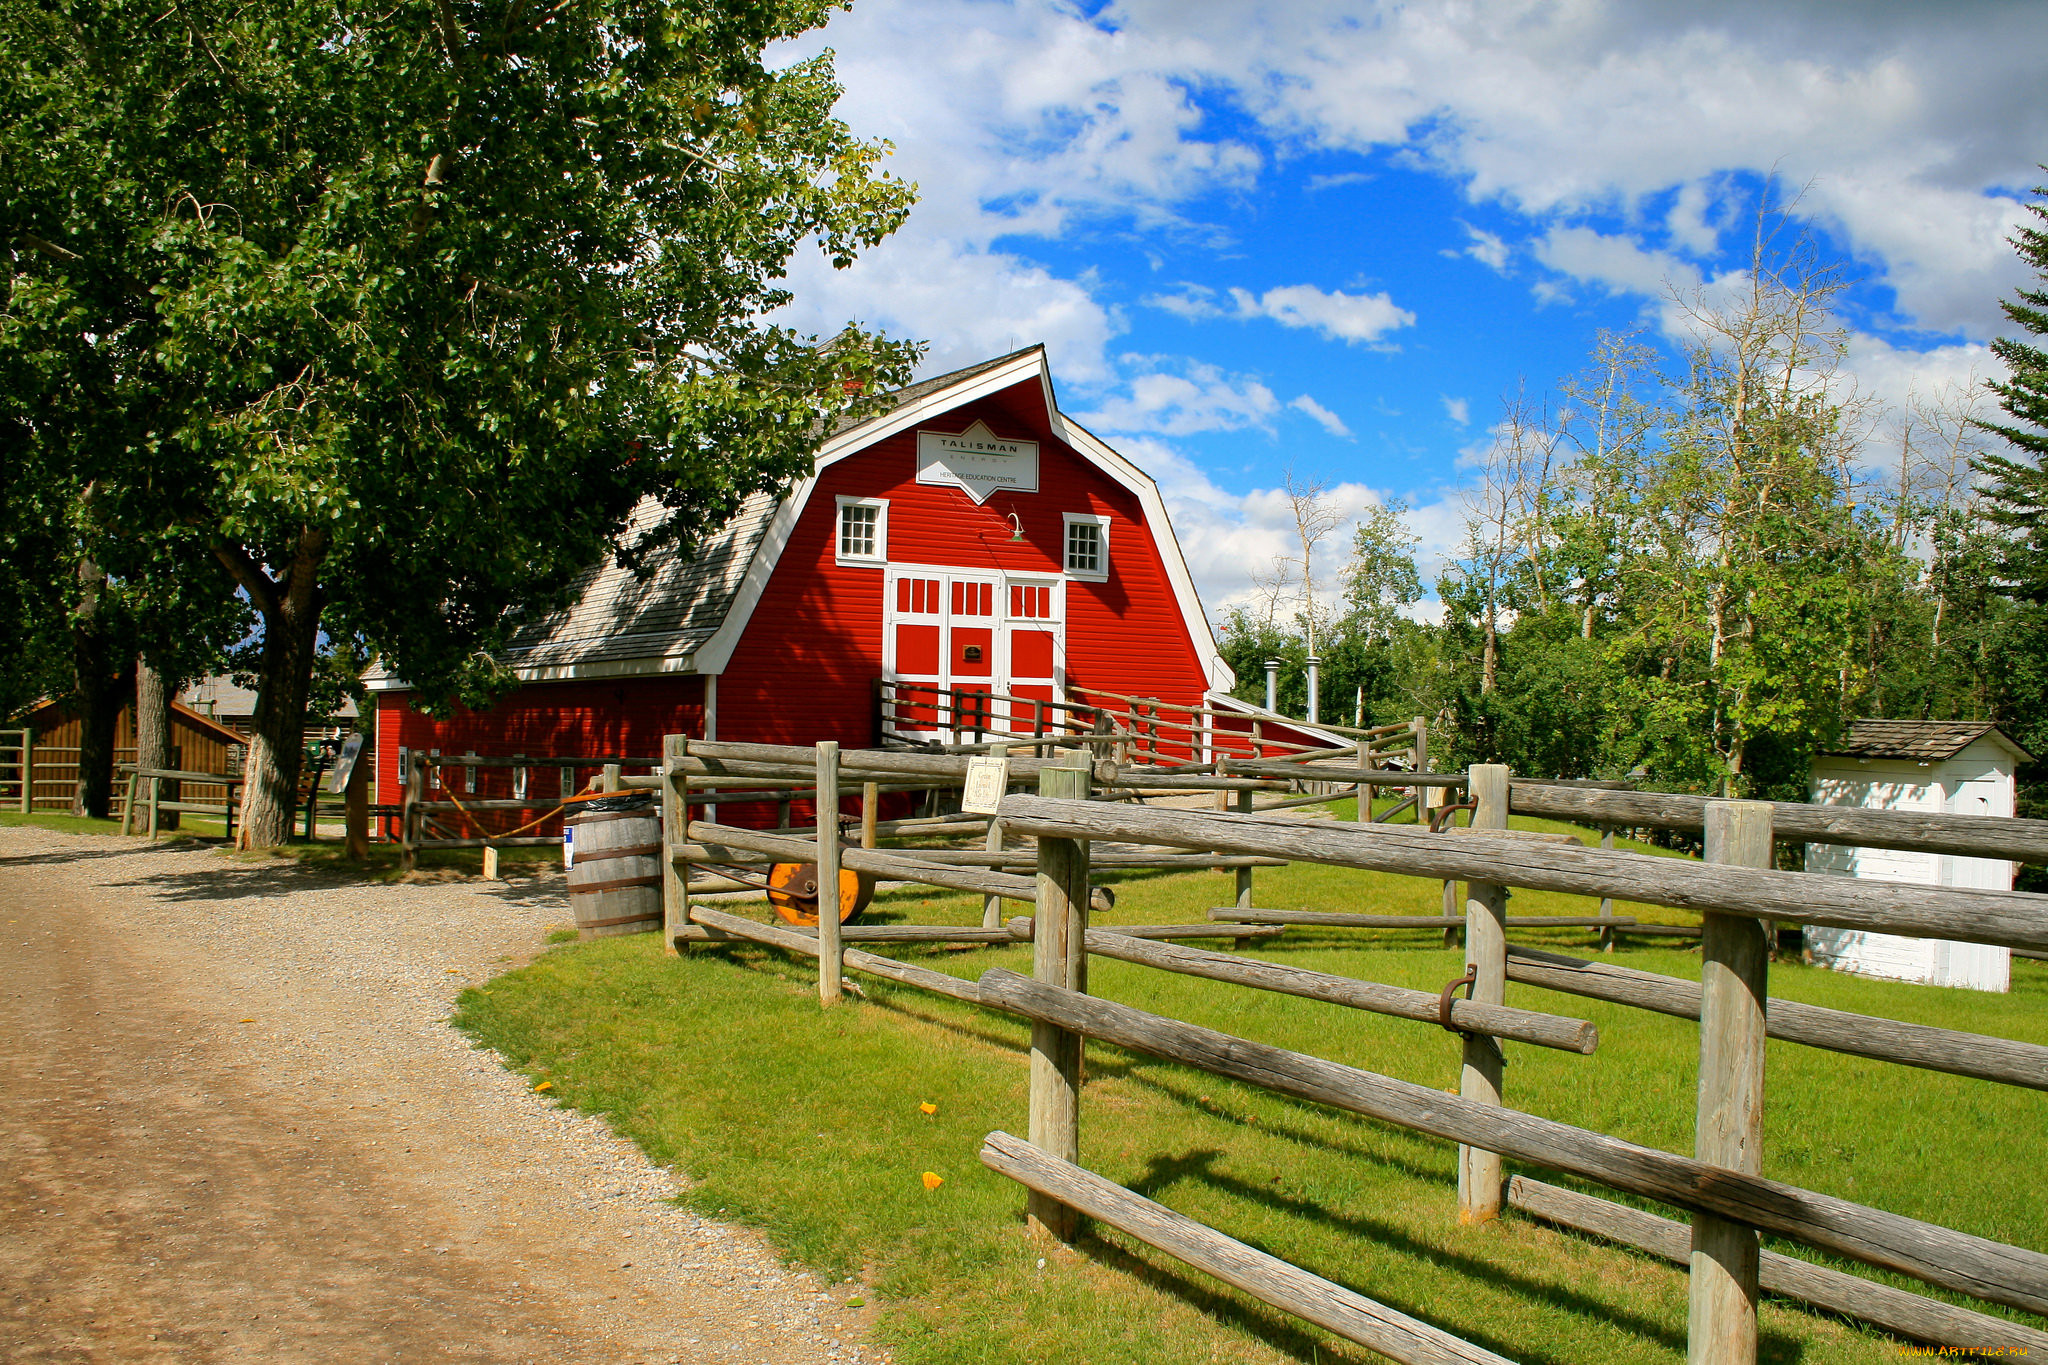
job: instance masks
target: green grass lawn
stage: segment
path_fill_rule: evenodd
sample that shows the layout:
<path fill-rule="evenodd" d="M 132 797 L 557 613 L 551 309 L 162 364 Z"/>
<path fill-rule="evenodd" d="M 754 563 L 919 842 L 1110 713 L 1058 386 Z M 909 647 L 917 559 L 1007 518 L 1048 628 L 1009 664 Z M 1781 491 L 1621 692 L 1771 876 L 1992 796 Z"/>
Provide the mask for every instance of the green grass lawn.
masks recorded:
<path fill-rule="evenodd" d="M 1025 1233 L 1022 1188 L 982 1168 L 975 1155 L 986 1131 L 1026 1132 L 1028 1024 L 1014 1018 L 863 977 L 868 1000 L 821 1012 L 811 964 L 746 946 L 665 958 L 654 935 L 561 946 L 462 998 L 456 1022 L 570 1104 L 597 1114 L 696 1181 L 691 1206 L 760 1227 L 793 1261 L 859 1282 L 879 1308 L 879 1332 L 905 1365 L 944 1362 L 1352 1361 L 1374 1358 L 1109 1231 L 1066 1252 Z M 1102 1045 L 1090 1045 L 1082 1115 L 1082 1164 L 1227 1233 L 1524 1363 L 1683 1361 L 1687 1287 L 1680 1269 L 1516 1217 L 1480 1229 L 1457 1226 L 1452 1146 Z M 1764 1172 L 1780 1179 L 2023 1246 L 2048 1247 L 2033 1154 L 2048 1149 L 2048 1108 L 2038 1093 L 1772 1043 Z M 1692 1023 L 1511 984 L 1510 1002 L 1595 1020 L 1603 1041 L 1591 1058 L 1508 1043 L 1507 1097 L 1516 1107 L 1668 1150 L 1691 1151 L 1698 1031 Z M 1456 1086 L 1459 1042 L 1439 1029 L 1094 958 L 1090 990 L 1110 999 L 1431 1086 Z M 2014 991 L 2004 997 L 1866 981 L 1783 962 L 1773 967 L 1773 993 L 1816 1004 L 2048 1043 L 2048 967 L 2016 961 Z M 1324 971 L 1435 990 L 1462 968 L 1439 934 L 1296 930 L 1250 954 Z M 1433 914 L 1442 904 L 1439 884 L 1300 864 L 1255 874 L 1260 906 Z M 1895 1359 L 1897 1344 L 1845 1321 L 1771 1300 L 1762 1311 L 1762 1359 L 1803 1365 Z M 1229 873 L 1104 874 L 1120 895 L 1106 922 L 1187 922 L 1230 900 Z M 878 896 L 871 920 L 975 924 L 980 898 L 903 889 Z M 1029 947 L 905 950 L 898 955 L 968 978 L 993 965 L 1029 972 Z M 1698 976 L 1696 951 L 1626 947 L 1615 959 L 1652 971 Z M 1511 914 L 1586 914 L 1585 900 L 1518 891 Z M 1518 939 L 1567 951 L 1591 949 L 1587 931 L 1517 931 Z M 1642 918 L 1684 923 L 1681 913 L 1639 908 Z"/>

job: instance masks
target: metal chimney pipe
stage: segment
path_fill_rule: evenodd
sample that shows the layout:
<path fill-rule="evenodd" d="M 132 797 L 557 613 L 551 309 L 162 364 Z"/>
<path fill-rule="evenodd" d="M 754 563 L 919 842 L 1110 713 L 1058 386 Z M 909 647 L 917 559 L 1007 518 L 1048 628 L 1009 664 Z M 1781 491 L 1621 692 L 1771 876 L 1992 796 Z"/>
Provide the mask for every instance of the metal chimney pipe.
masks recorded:
<path fill-rule="evenodd" d="M 1275 658 L 1268 658 L 1264 663 L 1266 674 L 1266 688 L 1265 709 L 1269 712 L 1277 712 L 1277 679 L 1282 660 Z"/>
<path fill-rule="evenodd" d="M 1307 682 L 1307 697 L 1306 720 L 1312 724 L 1319 722 L 1319 668 L 1322 661 L 1319 656 L 1311 654 L 1306 658 Z"/>

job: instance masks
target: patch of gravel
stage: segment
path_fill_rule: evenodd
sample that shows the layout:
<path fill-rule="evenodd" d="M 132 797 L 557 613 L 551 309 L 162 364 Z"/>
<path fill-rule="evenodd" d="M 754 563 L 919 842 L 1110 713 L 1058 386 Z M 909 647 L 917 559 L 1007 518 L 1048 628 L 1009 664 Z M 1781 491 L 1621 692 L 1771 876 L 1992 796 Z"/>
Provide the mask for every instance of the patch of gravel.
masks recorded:
<path fill-rule="evenodd" d="M 0 876 L 35 875 L 37 901 L 79 900 L 112 925 L 191 1034 L 183 1040 L 245 1077 L 252 1091 L 303 1111 L 315 1134 L 375 1162 L 413 1196 L 392 1213 L 394 1237 L 433 1227 L 448 1239 L 421 1250 L 481 1260 L 508 1289 L 507 1312 L 523 1300 L 547 1304 L 605 1343 L 590 1359 L 662 1361 L 890 1362 L 889 1353 L 862 1341 L 873 1310 L 844 1307 L 864 1285 L 829 1285 L 786 1266 L 756 1232 L 696 1216 L 671 1202 L 679 1183 L 601 1121 L 562 1108 L 447 1024 L 456 993 L 530 959 L 571 917 L 559 868 L 507 882 L 443 880 L 381 885 L 354 884 L 286 860 L 245 862 L 204 847 L 19 828 L 0 830 Z"/>

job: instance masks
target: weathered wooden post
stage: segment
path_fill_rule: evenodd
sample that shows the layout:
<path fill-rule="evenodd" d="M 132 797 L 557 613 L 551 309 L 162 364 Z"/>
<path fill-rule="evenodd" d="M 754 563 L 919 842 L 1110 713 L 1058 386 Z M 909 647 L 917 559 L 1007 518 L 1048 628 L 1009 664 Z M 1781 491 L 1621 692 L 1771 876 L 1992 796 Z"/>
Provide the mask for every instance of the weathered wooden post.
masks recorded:
<path fill-rule="evenodd" d="M 1034 921 L 1034 979 L 1075 991 L 1086 991 L 1086 938 L 1089 902 L 1088 843 L 1078 840 L 1039 838 Z M 1059 1161 L 1078 1162 L 1078 1111 L 1083 1049 L 1081 1036 L 1037 1020 L 1032 1025 L 1029 1128 L 1030 1142 Z M 1036 1192 L 1027 1197 L 1029 1222 L 1064 1241 L 1072 1241 L 1080 1232 L 1080 1216 L 1072 1209 Z M 1046 767 L 1040 769 L 1039 796 L 1083 802 L 1089 796 L 1090 773 L 1086 767 Z"/>
<path fill-rule="evenodd" d="M 817 857 L 817 921 L 819 956 L 819 995 L 822 1007 L 836 1005 L 842 998 L 843 958 L 840 915 L 840 854 L 838 817 L 839 747 L 837 741 L 820 741 L 816 746 L 816 791 L 814 799 Z"/>
<path fill-rule="evenodd" d="M 1506 887 L 1498 883 L 1467 882 L 1465 963 L 1472 978 L 1471 1000 L 1490 1004 L 1504 1004 L 1506 973 Z M 1459 1222 L 1468 1224 L 1490 1221 L 1499 1217 L 1503 1198 L 1503 1169 L 1500 1154 L 1461 1144 L 1459 1151 Z M 1463 1036 L 1460 1096 L 1494 1105 L 1500 1105 L 1504 1057 L 1497 1039 L 1486 1035 L 1468 1034 Z M 1469 768 L 1469 793 L 1475 804 L 1470 825 L 1476 829 L 1506 829 L 1508 822 L 1509 768 L 1500 764 L 1475 764 Z"/>
<path fill-rule="evenodd" d="M 1428 733 L 1426 719 L 1419 716 L 1410 721 L 1412 762 L 1414 770 L 1419 773 L 1429 770 Z M 1416 823 L 1427 826 L 1430 818 L 1430 810 L 1434 803 L 1434 789 L 1418 785 L 1415 789 L 1416 806 L 1415 811 Z"/>
<path fill-rule="evenodd" d="M 139 821 L 141 812 L 139 803 L 140 785 L 142 780 L 139 769 L 129 774 L 124 796 L 121 835 L 128 835 Z"/>
<path fill-rule="evenodd" d="M 622 765 L 615 763 L 607 763 L 602 766 L 601 773 L 601 791 L 608 793 L 615 793 L 621 790 Z"/>
<path fill-rule="evenodd" d="M 1372 824 L 1372 811 L 1375 789 L 1369 784 L 1361 782 L 1356 790 L 1357 809 L 1355 813 L 1356 822 L 1360 824 Z M 1362 774 L 1370 772 L 1373 767 L 1368 738 L 1361 738 L 1357 745 L 1357 765 Z"/>
<path fill-rule="evenodd" d="M 425 757 L 415 752 L 409 754 L 402 792 L 400 821 L 401 839 L 401 870 L 411 871 L 417 868 L 420 811 L 418 807 L 424 795 L 425 771 Z"/>
<path fill-rule="evenodd" d="M 153 775 L 149 778 L 148 823 L 148 835 L 153 843 L 158 836 L 162 778 Z"/>
<path fill-rule="evenodd" d="M 661 792 L 662 834 L 663 937 L 665 955 L 678 955 L 677 936 L 690 922 L 688 891 L 688 867 L 676 861 L 675 849 L 688 841 L 687 775 L 684 769 L 689 740 L 687 735 L 674 734 L 663 737 L 663 780 Z"/>
<path fill-rule="evenodd" d="M 870 781 L 862 783 L 861 833 L 861 848 L 871 850 L 877 846 L 877 830 L 879 799 L 879 782 Z"/>
<path fill-rule="evenodd" d="M 351 770 L 344 789 L 345 855 L 350 862 L 365 862 L 369 855 L 370 818 L 368 792 L 370 774 L 374 765 L 374 752 L 361 752 Z"/>
<path fill-rule="evenodd" d="M 1746 915 L 1708 913 L 1703 916 L 1699 1086 L 1696 1125 L 1696 1157 L 1704 1163 L 1747 1174 L 1760 1174 L 1762 1120 L 1764 1104 L 1768 941 L 1761 921 Z M 1690 1264 L 1688 1365 L 1753 1365 L 1757 1354 L 1759 1237 L 1752 1227 L 1699 1213 L 1694 1218 Z M 1705 856 L 1707 862 L 1755 868 L 1772 866 L 1772 808 L 1769 802 L 1717 800 L 1706 803 Z"/>
<path fill-rule="evenodd" d="M 34 764 L 34 731 L 32 727 L 24 727 L 21 732 L 20 763 L 21 786 L 19 810 L 23 814 L 30 814 L 33 808 Z"/>
<path fill-rule="evenodd" d="M 984 901 L 983 928 L 992 930 L 1001 928 L 1003 924 L 1003 899 L 997 894 L 988 894 Z M 985 852 L 1000 853 L 1004 847 L 1004 834 L 1000 816 L 992 816 L 989 821 L 985 842 Z M 992 744 L 987 751 L 990 757 L 1006 760 L 1009 753 L 1009 746 L 1000 744 Z"/>
<path fill-rule="evenodd" d="M 1615 929 L 1611 926 L 1602 926 L 1599 932 L 1599 945 L 1603 953 L 1611 953 L 1615 945 Z M 1613 850 L 1615 846 L 1615 828 L 1610 825 L 1602 825 L 1600 847 L 1604 850 Z M 1604 919 L 1612 916 L 1613 901 L 1611 897 L 1602 897 L 1599 908 L 1599 916 Z"/>
<path fill-rule="evenodd" d="M 1237 909 L 1248 910 L 1253 908 L 1253 867 L 1246 865 L 1235 868 L 1235 903 Z M 1251 788 L 1245 788 L 1236 793 L 1238 813 L 1252 813 L 1255 808 L 1254 801 L 1255 791 Z"/>

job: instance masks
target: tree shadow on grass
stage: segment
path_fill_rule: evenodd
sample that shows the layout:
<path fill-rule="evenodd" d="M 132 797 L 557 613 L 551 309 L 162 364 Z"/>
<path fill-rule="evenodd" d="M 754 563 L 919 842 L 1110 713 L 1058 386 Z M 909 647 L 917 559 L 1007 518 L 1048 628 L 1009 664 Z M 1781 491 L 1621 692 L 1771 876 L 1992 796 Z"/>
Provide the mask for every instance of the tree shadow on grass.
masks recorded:
<path fill-rule="evenodd" d="M 1539 1301 L 1578 1316 L 1597 1319 L 1680 1354 L 1687 1349 L 1684 1334 L 1607 1302 L 1591 1298 L 1558 1284 L 1506 1270 L 1496 1264 L 1433 1245 L 1387 1223 L 1331 1210 L 1312 1200 L 1248 1182 L 1214 1169 L 1223 1154 L 1214 1150 L 1195 1150 L 1176 1157 L 1153 1157 L 1144 1176 L 1129 1186 L 1134 1192 L 1156 1200 L 1159 1192 L 1185 1181 L 1197 1182 L 1223 1194 L 1389 1248 L 1401 1255 L 1520 1296 Z M 1431 1324 L 1529 1365 L 1554 1361 L 1556 1365 L 1573 1365 L 1569 1359 L 1531 1351 L 1527 1343 L 1509 1342 L 1469 1328 L 1460 1329 L 1438 1321 Z M 1418 1305 L 1389 1302 L 1388 1306 L 1430 1321 Z M 1293 1262 L 1303 1269 L 1330 1279 L 1311 1260 Z M 1275 1254 L 1252 1239 L 1243 1239 L 1260 1250 Z"/>

